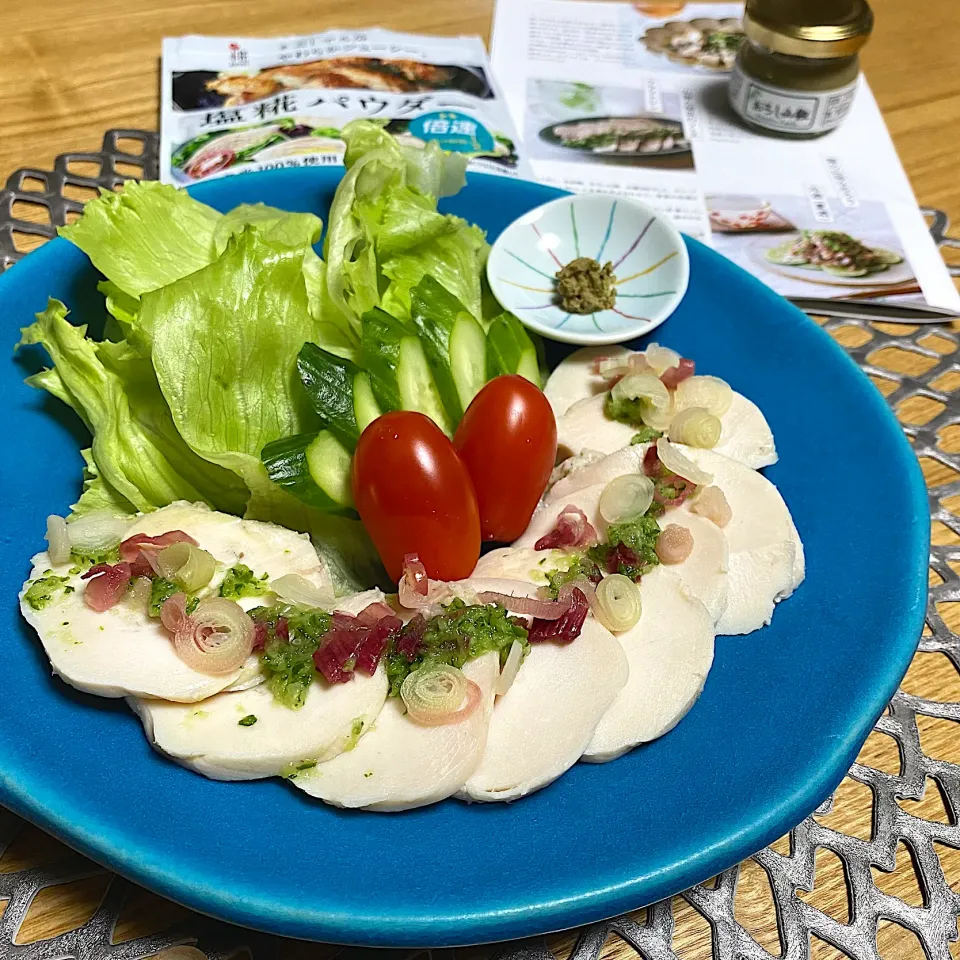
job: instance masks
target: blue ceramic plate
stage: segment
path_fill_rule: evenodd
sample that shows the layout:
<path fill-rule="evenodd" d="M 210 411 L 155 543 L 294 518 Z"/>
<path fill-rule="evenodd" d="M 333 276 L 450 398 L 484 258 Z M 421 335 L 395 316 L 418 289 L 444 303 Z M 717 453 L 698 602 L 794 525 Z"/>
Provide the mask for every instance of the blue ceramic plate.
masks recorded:
<path fill-rule="evenodd" d="M 80 491 L 83 427 L 51 400 L 21 383 L 29 365 L 9 358 L 17 333 L 52 294 L 69 304 L 76 323 L 102 320 L 103 304 L 87 259 L 64 240 L 54 240 L 0 277 L 3 340 L 0 397 L 4 434 L 0 576 L 4 689 L 0 704 L 0 801 L 95 859 L 185 905 L 240 923 L 296 937 L 375 945 L 452 945 L 504 939 L 581 924 L 646 904 L 704 880 L 772 841 L 810 813 L 838 783 L 906 670 L 922 627 L 929 529 L 924 484 L 910 448 L 877 391 L 824 332 L 760 283 L 690 240 L 691 284 L 682 305 L 656 336 L 757 401 L 772 425 L 782 460 L 767 473 L 782 489 L 807 548 L 807 582 L 776 613 L 772 626 L 746 637 L 719 638 L 714 667 L 700 701 L 673 733 L 608 765 L 578 765 L 549 788 L 512 805 L 465 805 L 452 801 L 405 814 L 341 812 L 319 805 L 279 780 L 235 784 L 211 782 L 155 755 L 124 703 L 80 695 L 53 678 L 36 637 L 20 619 L 15 598 L 50 513 L 62 513 Z M 255 201 L 325 216 L 337 181 L 337 171 L 300 169 L 234 176 L 197 187 L 194 195 L 222 210 Z M 559 194 L 543 187 L 478 174 L 445 208 L 482 225 L 493 239 L 517 216 Z"/>

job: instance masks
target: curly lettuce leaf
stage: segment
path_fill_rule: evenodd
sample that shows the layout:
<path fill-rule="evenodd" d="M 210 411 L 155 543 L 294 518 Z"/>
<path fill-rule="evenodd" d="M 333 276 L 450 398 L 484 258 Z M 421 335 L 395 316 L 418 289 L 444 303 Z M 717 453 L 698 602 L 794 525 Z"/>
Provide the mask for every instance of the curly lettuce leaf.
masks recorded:
<path fill-rule="evenodd" d="M 446 287 L 454 273 L 469 272 L 452 292 L 479 316 L 479 275 L 486 257 L 486 245 L 481 233 L 463 234 L 466 226 L 461 219 L 437 212 L 437 196 L 450 194 L 462 187 L 465 159 L 443 153 L 434 143 L 423 149 L 402 146 L 378 124 L 365 120 L 354 120 L 343 129 L 347 172 L 339 185 L 330 212 L 325 251 L 329 296 L 335 309 L 358 331 L 364 314 L 380 305 L 385 278 L 394 279 L 390 271 L 404 272 L 400 257 L 410 257 L 402 284 L 392 295 L 403 315 L 409 316 L 409 288 L 448 253 L 462 254 L 440 280 Z M 445 245 L 443 241 L 460 236 L 460 241 Z"/>
<path fill-rule="evenodd" d="M 116 515 L 131 514 L 136 512 L 134 505 L 110 486 L 100 474 L 90 448 L 85 448 L 81 452 L 85 462 L 83 490 L 78 501 L 71 506 L 71 512 L 67 519 L 70 521 L 90 513 L 107 510 Z"/>
<path fill-rule="evenodd" d="M 458 223 L 452 218 L 438 213 L 432 198 L 415 192 L 409 188 L 391 184 L 384 192 L 383 201 L 375 211 L 377 219 L 371 225 L 371 232 L 374 239 L 378 257 L 382 259 L 408 251 L 441 236 L 452 233 L 458 229 Z M 360 216 L 364 215 L 366 205 L 360 203 Z"/>
<path fill-rule="evenodd" d="M 93 433 L 92 454 L 99 474 L 112 491 L 141 511 L 148 511 L 179 499 L 205 500 L 217 508 L 237 513 L 243 507 L 245 489 L 227 472 L 204 461 L 190 450 L 176 429 L 148 362 L 126 343 L 96 342 L 86 337 L 86 328 L 74 326 L 66 319 L 67 309 L 63 303 L 52 299 L 33 325 L 23 329 L 19 345 L 42 344 L 55 364 L 57 377 L 30 378 L 30 382 L 68 400 Z"/>
<path fill-rule="evenodd" d="M 382 299 L 383 308 L 402 318 L 410 317 L 410 292 L 426 276 L 432 276 L 478 320 L 482 318 L 482 294 L 481 279 L 489 249 L 484 232 L 478 227 L 457 218 L 449 217 L 455 224 L 455 230 L 385 260 L 382 265 L 382 272 L 390 281 Z"/>
<path fill-rule="evenodd" d="M 319 217 L 309 213 L 292 213 L 260 203 L 241 205 L 221 216 L 215 227 L 213 238 L 215 248 L 219 255 L 226 249 L 229 239 L 242 231 L 245 226 L 252 224 L 257 226 L 262 237 L 270 245 L 304 249 L 318 242 L 322 231 L 322 222 Z"/>
<path fill-rule="evenodd" d="M 340 134 L 346 145 L 344 163 L 348 169 L 364 155 L 376 150 L 383 151 L 403 160 L 406 184 L 421 193 L 439 198 L 456 194 L 466 183 L 465 175 L 468 159 L 464 154 L 446 153 L 433 141 L 422 147 L 402 144 L 384 129 L 385 121 L 358 119 L 346 125 Z"/>
<path fill-rule="evenodd" d="M 105 297 L 108 316 L 105 328 L 105 338 L 110 340 L 117 341 L 134 337 L 136 333 L 140 303 L 138 298 L 128 295 L 110 280 L 98 281 L 97 288 Z"/>
<path fill-rule="evenodd" d="M 312 341 L 332 353 L 353 362 L 358 362 L 360 354 L 360 339 L 355 328 L 332 302 L 327 285 L 327 264 L 311 250 L 307 250 L 304 257 L 303 269 L 310 312 L 315 321 Z"/>
<path fill-rule="evenodd" d="M 59 228 L 59 233 L 86 253 L 97 268 L 124 293 L 132 297 L 139 297 L 197 271 L 215 258 L 214 234 L 222 214 L 188 196 L 186 192 L 155 181 L 127 181 L 120 191 L 103 190 L 99 197 L 86 204 L 83 216 L 76 223 Z"/>
<path fill-rule="evenodd" d="M 89 428 L 89 423 L 84 412 L 75 397 L 72 396 L 64 383 L 60 374 L 56 368 L 46 368 L 26 378 L 27 385 L 46 391 L 74 410 Z"/>
<path fill-rule="evenodd" d="M 330 212 L 324 251 L 327 268 L 327 290 L 331 303 L 342 319 L 359 334 L 362 314 L 379 305 L 378 267 L 375 252 L 370 209 L 361 210 L 361 200 L 378 196 L 385 182 L 382 175 L 396 174 L 396 167 L 387 151 L 375 150 L 366 154 L 348 170 L 337 188 Z"/>
<path fill-rule="evenodd" d="M 315 333 L 302 269 L 303 251 L 270 244 L 255 226 L 248 225 L 230 239 L 223 255 L 203 270 L 143 297 L 142 314 L 153 331 L 152 358 L 158 381 L 180 435 L 197 455 L 238 475 L 253 492 L 260 476 L 265 476 L 259 457 L 263 445 L 281 437 L 318 430 L 321 426 L 299 382 L 295 364 L 300 349 Z"/>

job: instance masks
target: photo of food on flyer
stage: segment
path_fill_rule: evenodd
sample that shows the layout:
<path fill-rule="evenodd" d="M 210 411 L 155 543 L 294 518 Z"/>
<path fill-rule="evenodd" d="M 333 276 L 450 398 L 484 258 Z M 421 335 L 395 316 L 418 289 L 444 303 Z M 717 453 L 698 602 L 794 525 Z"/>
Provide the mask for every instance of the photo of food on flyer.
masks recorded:
<path fill-rule="evenodd" d="M 729 73 L 735 63 L 737 52 L 744 39 L 740 4 L 702 3 L 634 3 L 634 65 L 664 71 L 711 73 L 723 75 Z"/>
<path fill-rule="evenodd" d="M 883 204 L 866 201 L 851 209 L 834 210 L 830 203 L 812 202 L 810 197 L 713 195 L 707 197 L 714 249 L 755 275 L 784 296 L 850 297 L 920 293 L 920 288 L 901 242 Z"/>
<path fill-rule="evenodd" d="M 471 37 L 450 38 L 414 36 L 375 29 L 367 31 L 330 31 L 310 36 L 266 39 L 185 37 L 164 42 L 161 163 L 163 178 L 179 185 L 248 171 L 286 167 L 342 164 L 345 146 L 340 132 L 352 119 L 371 119 L 408 146 L 422 147 L 434 142 L 441 149 L 463 155 L 471 168 L 515 177 L 521 169 L 521 155 L 511 119 L 492 79 L 483 42 Z"/>
<path fill-rule="evenodd" d="M 527 86 L 526 119 L 524 133 L 529 159 L 641 166 L 662 169 L 693 169 L 694 162 L 691 144 L 684 131 L 680 95 L 667 92 L 652 111 L 645 90 L 531 78 Z"/>

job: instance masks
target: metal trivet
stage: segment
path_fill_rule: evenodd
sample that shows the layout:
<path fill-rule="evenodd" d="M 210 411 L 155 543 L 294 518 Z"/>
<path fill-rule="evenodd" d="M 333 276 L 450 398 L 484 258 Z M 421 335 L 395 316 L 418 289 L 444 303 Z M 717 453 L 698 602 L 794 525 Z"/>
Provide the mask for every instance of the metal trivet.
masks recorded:
<path fill-rule="evenodd" d="M 929 960 L 950 960 L 948 942 L 956 940 L 960 900 L 945 878 L 933 843 L 960 848 L 960 766 L 926 756 L 921 748 L 917 715 L 960 721 L 960 703 L 944 703 L 908 694 L 900 690 L 874 728 L 896 740 L 902 765 L 898 776 L 856 762 L 847 774 L 873 793 L 873 829 L 871 841 L 848 836 L 809 818 L 792 830 L 789 857 L 767 847 L 752 858 L 770 880 L 784 960 L 807 960 L 812 934 L 856 960 L 878 960 L 877 921 L 891 920 L 915 933 Z M 195 915 L 156 935 L 113 944 L 111 938 L 132 884 L 114 875 L 95 916 L 79 928 L 53 938 L 22 945 L 14 942 L 34 897 L 41 889 L 109 872 L 64 849 L 64 857 L 53 863 L 0 875 L 0 900 L 9 900 L 0 921 L 0 960 L 140 958 L 172 944 L 196 942 L 210 957 L 223 960 L 245 950 L 256 960 L 277 957 L 283 941 Z M 58 156 L 54 171 L 22 170 L 13 173 L 0 195 L 0 270 L 23 256 L 13 244 L 13 230 L 50 237 L 82 203 L 63 196 L 64 185 L 112 188 L 129 177 L 117 171 L 116 163 L 137 164 L 145 177 L 157 177 L 157 136 L 151 132 L 113 129 L 105 135 L 101 153 Z M 936 335 L 955 347 L 947 356 L 918 343 L 935 329 L 928 326 L 911 333 L 887 334 L 863 321 L 844 319 L 825 324 L 828 330 L 850 326 L 860 328 L 869 341 L 848 351 L 865 371 L 898 384 L 886 400 L 894 407 L 915 396 L 943 403 L 943 412 L 921 427 L 904 427 L 919 456 L 932 458 L 960 474 L 960 455 L 941 450 L 938 433 L 960 421 L 960 398 L 930 385 L 946 373 L 960 373 L 960 339 L 948 327 L 936 327 Z M 644 923 L 625 917 L 588 926 L 581 930 L 569 960 L 598 960 L 611 935 L 627 943 L 644 960 L 680 960 L 674 948 L 673 900 L 666 900 L 649 907 Z M 740 865 L 722 873 L 714 886 L 700 885 L 679 895 L 710 922 L 715 960 L 770 960 L 771 956 L 734 917 L 734 900 Z M 926 619 L 931 634 L 920 641 L 921 652 L 945 654 L 960 672 L 960 636 L 951 632 L 935 609 L 938 603 L 960 600 L 960 579 L 949 564 L 960 563 L 960 546 L 933 546 L 929 565 L 944 582 L 931 588 Z M 797 893 L 813 890 L 816 850 L 829 849 L 843 861 L 850 901 L 850 923 L 842 924 L 802 900 Z M 897 843 L 904 842 L 913 855 L 925 906 L 912 906 L 879 890 L 870 869 L 895 870 Z M 905 376 L 871 365 L 867 357 L 889 345 L 937 361 L 923 376 Z M 930 821 L 903 811 L 897 799 L 921 800 L 928 777 L 940 785 L 951 824 Z M 494 960 L 557 960 L 543 937 L 490 948 Z M 930 516 L 960 535 L 960 521 L 942 503 L 960 492 L 960 478 L 930 492 Z M 50 224 L 38 224 L 12 218 L 13 202 L 18 199 L 41 204 L 49 210 Z M 25 824 L 16 815 L 0 809 L 0 856 Z M 941 211 L 924 210 L 933 220 L 931 231 L 940 246 L 960 247 L 960 240 L 947 237 L 948 220 Z M 99 163 L 100 175 L 86 178 L 69 172 L 68 163 L 78 160 Z M 136 155 L 117 149 L 120 138 L 141 141 L 144 152 Z M 373 952 L 344 947 L 341 960 L 368 960 Z M 423 951 L 376 951 L 378 955 L 400 960 Z M 44 188 L 36 193 L 24 185 L 28 177 L 39 180 Z M 436 950 L 434 960 L 453 960 L 452 950 Z M 816 811 L 819 816 L 832 810 L 832 797 Z"/>

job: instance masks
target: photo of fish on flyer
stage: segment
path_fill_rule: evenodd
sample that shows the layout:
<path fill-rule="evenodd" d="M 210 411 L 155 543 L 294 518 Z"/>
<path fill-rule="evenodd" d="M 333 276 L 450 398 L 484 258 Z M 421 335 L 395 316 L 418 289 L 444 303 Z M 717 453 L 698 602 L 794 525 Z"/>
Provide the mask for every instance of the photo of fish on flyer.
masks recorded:
<path fill-rule="evenodd" d="M 511 176 L 522 175 L 521 154 L 512 121 L 492 79 L 483 42 L 475 37 L 446 38 L 414 36 L 376 29 L 364 31 L 332 31 L 310 36 L 264 39 L 248 39 L 189 36 L 164 40 L 162 74 L 161 179 L 180 186 L 249 170 L 342 164 L 344 145 L 340 132 L 347 123 L 360 117 L 378 122 L 407 146 L 422 148 L 429 144 L 464 155 L 468 168 Z"/>

